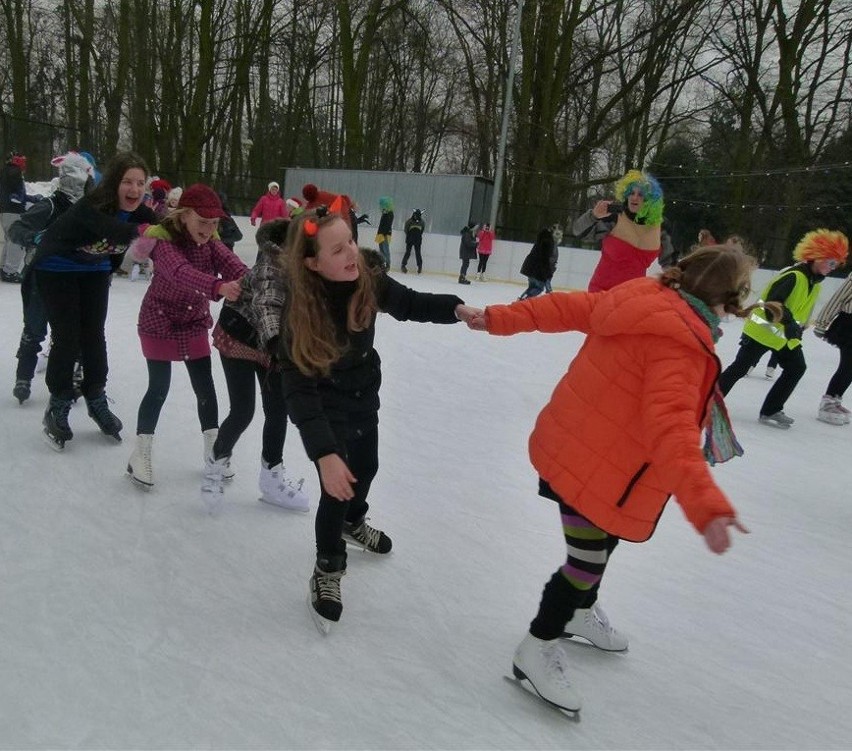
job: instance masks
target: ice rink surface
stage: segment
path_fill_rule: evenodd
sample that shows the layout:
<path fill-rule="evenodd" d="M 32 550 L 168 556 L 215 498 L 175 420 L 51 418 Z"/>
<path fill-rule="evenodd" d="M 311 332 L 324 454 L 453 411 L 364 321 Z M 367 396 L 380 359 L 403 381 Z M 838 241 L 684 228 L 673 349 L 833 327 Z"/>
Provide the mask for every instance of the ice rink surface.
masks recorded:
<path fill-rule="evenodd" d="M 735 386 L 727 401 L 745 456 L 712 470 L 752 534 L 736 535 L 731 552 L 713 556 L 672 500 L 651 542 L 619 545 L 605 578 L 601 600 L 615 626 L 631 638 L 627 654 L 606 654 L 580 643 L 568 644 L 576 684 L 586 700 L 580 722 L 572 722 L 504 680 L 548 578 L 565 558 L 556 506 L 538 497 L 525 443 L 536 416 L 583 340 L 578 333 L 493 338 L 463 327 L 401 323 L 382 315 L 376 345 L 383 359 L 379 473 L 371 494 L 371 522 L 393 537 L 394 551 L 385 559 L 352 549 L 343 586 L 344 617 L 327 638 L 314 628 L 305 600 L 313 561 L 313 515 L 292 514 L 257 502 L 261 416 L 237 445 L 223 514 L 210 518 L 199 501 L 203 444 L 186 371 L 178 365 L 154 443 L 155 488 L 147 494 L 132 486 L 124 472 L 147 374 L 134 327 L 146 282 L 114 279 L 109 312 L 110 397 L 125 426 L 122 446 L 102 436 L 80 403 L 70 413 L 75 439 L 58 455 L 41 440 L 41 416 L 49 398 L 41 374 L 23 407 L 11 397 L 21 312 L 18 286 L 0 283 L 2 370 L 0 404 L 0 749 L 118 749 L 839 749 L 852 747 L 852 583 L 852 494 L 849 489 L 852 426 L 834 427 L 815 420 L 819 399 L 838 361 L 837 351 L 806 333 L 807 373 L 785 409 L 797 422 L 788 432 L 758 424 L 758 408 L 769 386 L 762 367 Z M 521 288 L 491 281 L 462 287 L 448 276 L 394 274 L 417 290 L 457 293 L 472 305 L 509 302 Z M 285 445 L 285 465 L 304 481 L 315 508 L 319 482 L 292 425 Z M 742 324 L 732 320 L 717 348 L 724 364 L 732 360 Z M 227 412 L 227 395 L 217 354 L 213 354 L 221 420 Z M 247 237 L 236 249 L 249 264 L 254 260 L 253 232 L 242 219 Z"/>

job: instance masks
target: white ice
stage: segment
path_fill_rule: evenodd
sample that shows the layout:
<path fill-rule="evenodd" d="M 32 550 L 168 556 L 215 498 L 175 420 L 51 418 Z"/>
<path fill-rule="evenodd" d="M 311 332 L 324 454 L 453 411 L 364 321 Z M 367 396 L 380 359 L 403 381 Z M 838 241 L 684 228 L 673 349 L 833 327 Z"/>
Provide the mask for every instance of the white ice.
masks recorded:
<path fill-rule="evenodd" d="M 385 559 L 352 550 L 343 587 L 344 617 L 327 638 L 314 627 L 305 602 L 313 557 L 313 516 L 283 512 L 257 501 L 261 417 L 257 417 L 235 450 L 236 479 L 226 488 L 226 510 L 217 518 L 205 514 L 199 499 L 202 441 L 187 375 L 177 366 L 154 444 L 156 488 L 146 495 L 123 474 L 147 377 L 134 325 L 146 282 L 113 281 L 108 327 L 112 407 L 125 423 L 123 446 L 108 442 L 78 404 L 70 413 L 75 436 L 61 455 L 42 442 L 41 417 L 48 397 L 41 374 L 29 402 L 20 407 L 11 396 L 20 319 L 19 287 L 0 283 L 1 345 L 5 354 L 0 401 L 0 748 L 175 749 L 333 748 L 337 749 L 624 748 L 647 749 L 836 749 L 852 747 L 852 597 L 852 496 L 847 487 L 852 429 L 817 422 L 818 401 L 838 361 L 837 350 L 805 334 L 808 371 L 786 407 L 797 423 L 787 432 L 757 424 L 758 407 L 769 387 L 762 367 L 735 386 L 727 401 L 746 455 L 714 470 L 752 534 L 738 535 L 726 556 L 713 556 L 673 500 L 651 542 L 620 545 L 607 572 L 601 600 L 611 619 L 631 640 L 627 654 L 606 654 L 578 643 L 568 645 L 576 683 L 586 700 L 580 722 L 572 722 L 503 678 L 536 609 L 542 586 L 565 557 L 556 506 L 540 498 L 525 446 L 534 419 L 581 343 L 580 334 L 491 337 L 456 326 L 430 326 L 379 319 L 377 345 L 383 358 L 380 470 L 371 494 L 371 521 L 392 536 L 395 550 Z M 474 305 L 511 301 L 521 288 L 498 282 L 459 287 L 450 276 L 397 277 L 418 290 L 457 293 Z M 316 498 L 319 482 L 291 425 L 284 461 Z M 726 364 L 734 354 L 741 324 L 729 322 L 717 350 Z M 221 419 L 227 412 L 227 397 L 218 357 L 214 355 Z M 241 220 L 247 236 L 237 250 L 250 263 L 255 255 L 252 230 Z"/>

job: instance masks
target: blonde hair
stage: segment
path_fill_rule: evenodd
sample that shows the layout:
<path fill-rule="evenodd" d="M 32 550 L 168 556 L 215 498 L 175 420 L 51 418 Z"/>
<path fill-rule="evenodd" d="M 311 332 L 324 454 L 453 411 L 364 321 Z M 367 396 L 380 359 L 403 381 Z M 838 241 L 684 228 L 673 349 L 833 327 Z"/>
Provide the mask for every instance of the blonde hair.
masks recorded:
<path fill-rule="evenodd" d="M 781 306 L 777 303 L 763 303 L 742 307 L 751 290 L 750 283 L 751 275 L 757 264 L 754 258 L 748 255 L 739 248 L 729 245 L 711 245 L 697 248 L 659 275 L 661 283 L 673 289 L 680 289 L 704 302 L 708 307 L 723 306 L 724 311 L 741 318 L 748 316 L 755 307 L 765 308 L 774 320 L 781 319 Z"/>
<path fill-rule="evenodd" d="M 348 344 L 337 329 L 327 302 L 327 296 L 322 277 L 306 265 L 305 259 L 317 256 L 319 249 L 318 238 L 321 230 L 336 221 L 346 221 L 340 214 L 323 212 L 324 206 L 318 210 L 307 211 L 292 220 L 288 232 L 282 266 L 287 282 L 286 306 L 282 322 L 290 346 L 290 357 L 300 372 L 308 376 L 328 376 L 333 365 L 345 354 Z M 376 271 L 366 265 L 362 253 L 358 256 L 359 273 L 354 292 L 348 303 L 347 332 L 363 331 L 369 327 L 378 308 L 375 289 Z M 305 226 L 310 221 L 315 229 L 311 235 L 306 234 Z"/>
<path fill-rule="evenodd" d="M 189 209 L 184 206 L 179 206 L 171 210 L 165 215 L 159 225 L 173 237 L 178 237 L 186 234 L 186 226 L 181 218 L 189 212 Z"/>

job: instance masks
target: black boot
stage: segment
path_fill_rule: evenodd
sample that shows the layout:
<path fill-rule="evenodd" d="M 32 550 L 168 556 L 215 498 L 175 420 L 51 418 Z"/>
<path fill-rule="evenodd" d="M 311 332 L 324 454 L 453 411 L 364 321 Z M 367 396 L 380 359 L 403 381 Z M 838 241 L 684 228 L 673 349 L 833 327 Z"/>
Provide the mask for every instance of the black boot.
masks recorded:
<path fill-rule="evenodd" d="M 44 432 L 51 444 L 58 450 L 64 449 L 65 443 L 73 438 L 73 433 L 68 422 L 68 417 L 72 404 L 72 400 L 51 396 L 48 408 L 45 412 L 43 420 Z"/>
<path fill-rule="evenodd" d="M 122 422 L 109 408 L 106 393 L 102 391 L 94 397 L 86 397 L 87 408 L 89 416 L 94 420 L 103 433 L 121 442 L 120 432 L 123 428 Z"/>
<path fill-rule="evenodd" d="M 460 274 L 458 281 L 459 284 L 468 285 L 472 283 L 464 276 Z"/>
<path fill-rule="evenodd" d="M 311 603 L 317 617 L 327 622 L 338 622 L 342 612 L 342 601 L 340 580 L 346 572 L 346 552 L 336 555 L 325 556 L 318 553 L 314 570 L 310 582 Z M 331 625 L 318 623 L 323 629 Z"/>

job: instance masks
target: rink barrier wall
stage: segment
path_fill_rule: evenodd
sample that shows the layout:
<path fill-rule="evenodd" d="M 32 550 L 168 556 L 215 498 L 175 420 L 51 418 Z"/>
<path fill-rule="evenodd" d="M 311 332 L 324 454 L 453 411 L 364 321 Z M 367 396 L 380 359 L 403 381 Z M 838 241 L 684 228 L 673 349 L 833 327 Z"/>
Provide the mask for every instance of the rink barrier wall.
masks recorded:
<path fill-rule="evenodd" d="M 564 290 L 585 290 L 600 257 L 600 251 L 564 246 L 560 246 L 558 264 L 552 282 L 553 288 Z M 527 278 L 520 273 L 521 264 L 532 247 L 531 243 L 510 242 L 496 239 L 491 257 L 488 262 L 486 278 L 491 281 L 507 282 L 526 286 Z M 458 278 L 461 263 L 459 252 L 460 236 L 454 235 L 424 234 L 422 248 L 424 272 L 443 274 Z M 391 247 L 392 271 L 399 272 L 405 249 L 404 234 L 395 232 L 392 237 Z M 757 295 L 779 271 L 771 269 L 757 269 L 752 276 L 752 301 L 757 299 Z M 817 306 L 824 304 L 845 279 L 845 273 L 843 278 L 828 277 L 824 282 Z M 478 260 L 471 260 L 467 276 L 474 281 Z M 413 251 L 407 265 L 409 273 L 417 270 Z M 648 271 L 649 276 L 660 272 L 660 268 L 655 262 Z M 362 243 L 366 247 L 374 247 L 373 243 Z"/>

